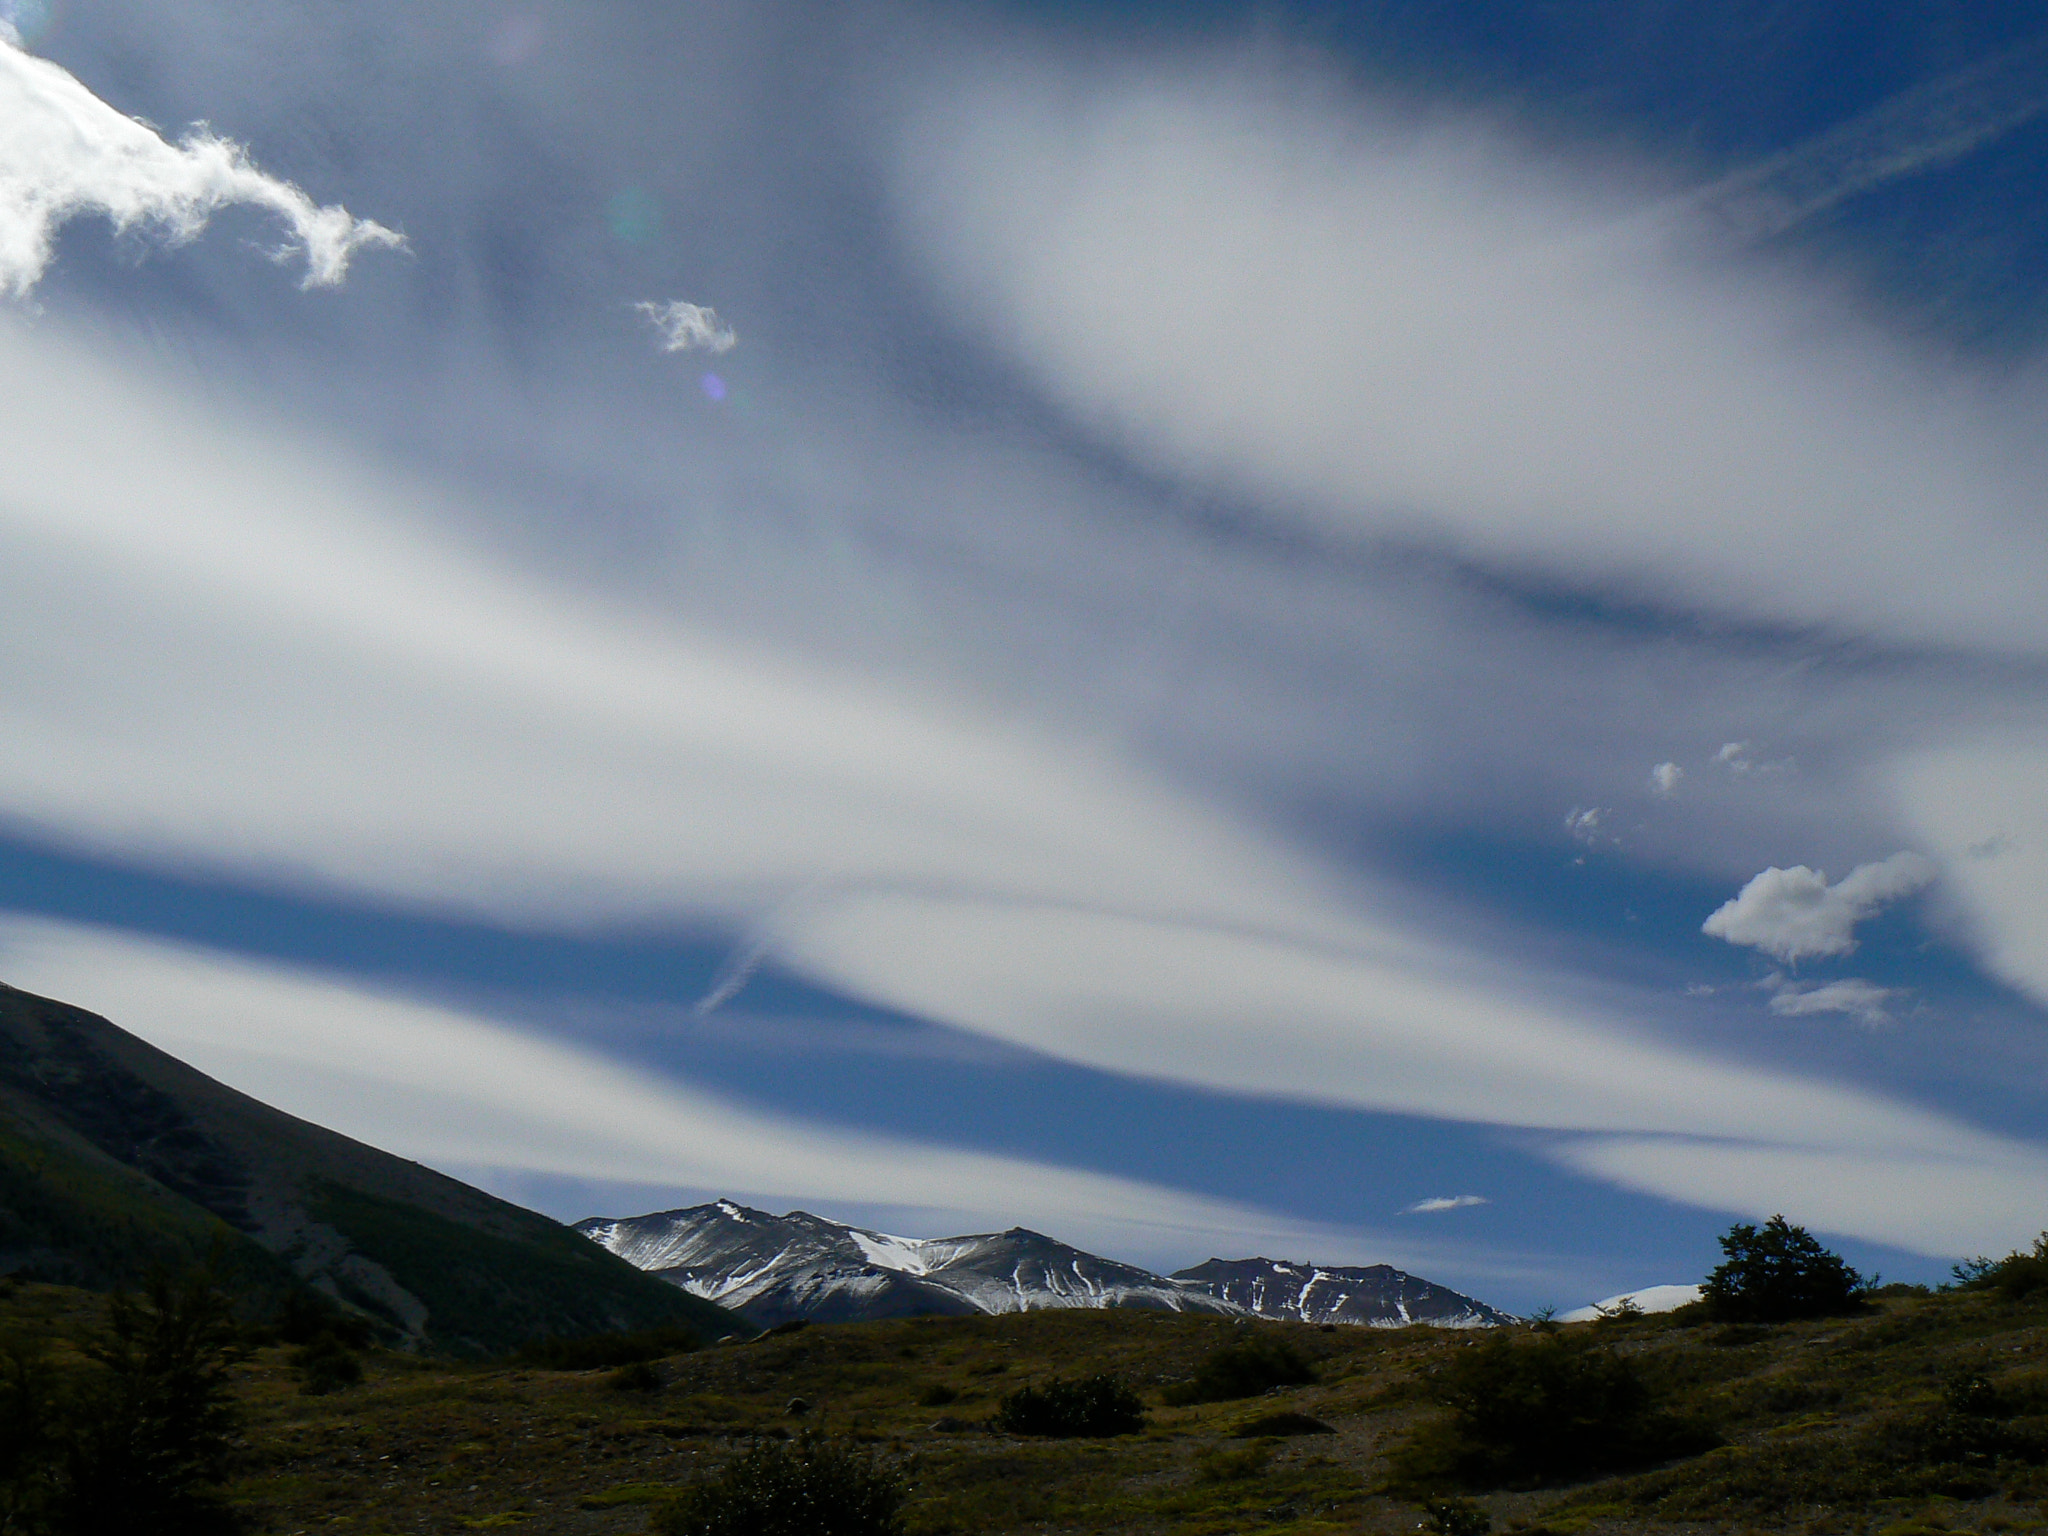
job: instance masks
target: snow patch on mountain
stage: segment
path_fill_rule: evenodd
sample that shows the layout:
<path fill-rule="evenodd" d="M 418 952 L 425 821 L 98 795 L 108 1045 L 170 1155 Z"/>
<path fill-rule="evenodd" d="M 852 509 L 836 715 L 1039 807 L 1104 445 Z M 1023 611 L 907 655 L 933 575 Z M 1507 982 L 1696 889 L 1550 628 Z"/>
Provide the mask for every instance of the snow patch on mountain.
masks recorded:
<path fill-rule="evenodd" d="M 724 1200 L 708 1205 L 621 1219 L 593 1218 L 576 1227 L 600 1245 L 692 1293 L 730 1307 L 762 1327 L 792 1320 L 842 1321 L 938 1314 L 1004 1313 L 1038 1309 L 1129 1307 L 1385 1326 L 1419 1322 L 1458 1327 L 1486 1326 L 1509 1319 L 1480 1303 L 1389 1267 L 1326 1269 L 1266 1260 L 1218 1261 L 1169 1277 L 1090 1254 L 1028 1229 L 936 1239 L 908 1238 L 842 1224 L 801 1211 L 778 1217 Z"/>

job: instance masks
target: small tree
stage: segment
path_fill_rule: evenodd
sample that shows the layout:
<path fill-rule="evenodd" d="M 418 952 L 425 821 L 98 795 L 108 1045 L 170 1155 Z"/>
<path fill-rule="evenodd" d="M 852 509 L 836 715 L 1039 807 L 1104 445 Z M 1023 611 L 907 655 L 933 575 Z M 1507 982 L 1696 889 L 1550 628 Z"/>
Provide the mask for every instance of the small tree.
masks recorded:
<path fill-rule="evenodd" d="M 1714 1316 L 1733 1321 L 1772 1322 L 1837 1314 L 1856 1310 L 1867 1287 L 1863 1278 L 1838 1255 L 1825 1248 L 1803 1228 L 1789 1224 L 1782 1215 L 1774 1215 L 1762 1228 L 1738 1223 L 1719 1239 L 1725 1258 L 1702 1285 L 1702 1298 Z"/>
<path fill-rule="evenodd" d="M 54 1503 L 54 1529 L 69 1536 L 102 1536 L 114 1532 L 150 1532 L 154 1536 L 202 1536 L 233 1530 L 233 1518 L 218 1496 L 238 1424 L 228 1377 L 240 1333 L 229 1302 L 208 1269 L 177 1278 L 161 1273 L 151 1278 L 141 1299 L 119 1294 L 110 1303 L 106 1332 L 85 1349 L 98 1368 L 75 1396 L 65 1434 L 64 1465 Z"/>

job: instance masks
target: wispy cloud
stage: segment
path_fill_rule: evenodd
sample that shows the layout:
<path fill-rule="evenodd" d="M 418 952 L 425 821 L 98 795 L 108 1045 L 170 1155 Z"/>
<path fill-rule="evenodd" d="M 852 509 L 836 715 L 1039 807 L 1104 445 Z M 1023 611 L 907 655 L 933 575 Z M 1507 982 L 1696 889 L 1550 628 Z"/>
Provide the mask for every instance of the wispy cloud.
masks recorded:
<path fill-rule="evenodd" d="M 240 203 L 277 214 L 291 232 L 276 256 L 305 258 L 304 287 L 328 286 L 343 281 L 352 255 L 366 247 L 403 248 L 405 237 L 372 221 L 355 218 L 339 205 L 318 206 L 299 187 L 258 170 L 242 147 L 198 125 L 175 146 L 148 124 L 121 114 L 56 64 L 26 54 L 12 37 L 0 35 L 0 287 L 21 298 L 34 289 L 48 267 L 56 228 L 78 215 L 101 214 L 120 232 L 142 227 L 171 245 L 194 239 L 221 208 Z"/>
<path fill-rule="evenodd" d="M 1466 1194 L 1455 1196 L 1441 1196 L 1425 1198 L 1403 1208 L 1403 1214 L 1426 1214 L 1482 1205 L 1490 1203 L 1487 1197 Z"/>
<path fill-rule="evenodd" d="M 2048 42 L 2036 39 L 1900 93 L 1823 134 L 1703 188 L 1687 201 L 1725 222 L 1739 239 L 1757 241 L 1779 235 L 1879 185 L 1953 161 L 2048 112 Z"/>
<path fill-rule="evenodd" d="M 1315 76 L 1254 61 L 1184 59 L 952 78 L 909 125 L 897 171 L 903 221 L 960 322 L 1015 363 L 1083 431 L 1178 481 L 1255 501 L 1324 540 L 1416 542 L 1500 569 L 1778 624 L 1972 645 L 2048 646 L 2048 622 L 2035 599 L 2048 537 L 2025 517 L 2044 491 L 2033 402 L 2021 392 L 1963 391 L 1879 329 L 1845 320 L 1839 294 L 1786 268 L 1709 258 L 1693 213 L 1656 213 L 1492 123 L 1412 113 Z M 1216 316 L 1241 316 L 1251 303 L 1258 321 L 1219 332 Z"/>
<path fill-rule="evenodd" d="M 1824 873 L 1802 865 L 1786 868 L 1770 867 L 1752 878 L 1740 892 L 1707 918 L 1701 931 L 1730 943 L 1756 948 L 1790 964 L 1809 957 L 1846 955 L 1856 950 L 1855 926 L 1889 903 L 1926 887 L 1937 875 L 1936 865 L 1918 853 L 1902 852 L 1878 862 L 1858 866 L 1840 881 L 1830 886 Z"/>
<path fill-rule="evenodd" d="M 1802 1016 L 1826 1013 L 1846 1014 L 1871 1027 L 1891 1022 L 1889 1006 L 1893 1000 L 1903 995 L 1900 989 L 1884 988 L 1862 979 L 1850 978 L 1814 985 L 1807 985 L 1785 982 L 1780 978 L 1768 1005 L 1772 1013 L 1784 1016 Z"/>
<path fill-rule="evenodd" d="M 701 349 L 714 354 L 725 354 L 737 345 L 737 334 L 722 323 L 714 309 L 679 300 L 666 302 L 642 301 L 633 306 L 659 332 L 661 350 L 670 353 Z"/>

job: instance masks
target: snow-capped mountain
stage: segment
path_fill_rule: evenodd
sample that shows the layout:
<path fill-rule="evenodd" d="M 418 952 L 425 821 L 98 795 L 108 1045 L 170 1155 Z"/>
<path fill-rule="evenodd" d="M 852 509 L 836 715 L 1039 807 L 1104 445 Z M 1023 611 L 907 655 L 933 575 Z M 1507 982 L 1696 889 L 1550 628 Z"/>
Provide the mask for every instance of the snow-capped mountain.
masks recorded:
<path fill-rule="evenodd" d="M 1612 1315 L 1626 1303 L 1644 1314 L 1668 1312 L 1701 1300 L 1702 1290 L 1698 1284 L 1662 1284 L 1614 1295 L 1597 1302 L 1559 1314 L 1556 1320 L 1562 1322 L 1592 1321 L 1604 1315 Z"/>
<path fill-rule="evenodd" d="M 1413 1322 L 1462 1327 L 1491 1325 L 1509 1319 L 1481 1303 L 1389 1267 L 1322 1269 L 1263 1260 L 1212 1261 L 1169 1278 L 1079 1250 L 1027 1229 L 940 1239 L 913 1239 L 857 1228 L 799 1211 L 779 1217 L 724 1200 L 712 1204 L 630 1218 L 585 1220 L 575 1228 L 612 1252 L 697 1296 L 716 1301 L 763 1327 L 797 1319 L 828 1322 L 926 1315 L 961 1315 L 1063 1307 L 1131 1307 L 1383 1326 Z"/>
<path fill-rule="evenodd" d="M 1497 1326 L 1515 1319 L 1473 1299 L 1390 1266 L 1322 1267 L 1259 1258 L 1231 1261 L 1215 1259 L 1175 1273 L 1170 1279 L 1191 1289 L 1198 1289 L 1258 1316 L 1308 1322 L 1393 1327 L 1415 1324 L 1460 1328 Z"/>
<path fill-rule="evenodd" d="M 627 1219 L 591 1219 L 576 1228 L 612 1252 L 700 1297 L 717 1300 L 762 1327 L 790 1320 L 847 1321 L 919 1315 L 961 1315 L 1062 1307 L 1136 1307 L 1235 1315 L 1238 1309 L 1198 1289 L 1190 1290 L 1140 1268 L 1099 1258 L 1022 1227 L 1003 1232 L 920 1241 L 852 1227 L 799 1211 L 778 1217 L 727 1201 Z"/>

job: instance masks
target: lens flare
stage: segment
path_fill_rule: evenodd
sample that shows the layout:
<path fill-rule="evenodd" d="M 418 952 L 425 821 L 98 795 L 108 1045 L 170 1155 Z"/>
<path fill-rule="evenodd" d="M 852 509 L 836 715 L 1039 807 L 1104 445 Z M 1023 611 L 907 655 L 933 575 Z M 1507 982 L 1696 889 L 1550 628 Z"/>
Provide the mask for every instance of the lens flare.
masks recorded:
<path fill-rule="evenodd" d="M 628 187 L 617 193 L 610 201 L 607 212 L 607 220 L 612 233 L 620 241 L 630 244 L 642 244 L 659 233 L 661 222 L 661 210 L 654 198 L 642 188 Z"/>
<path fill-rule="evenodd" d="M 714 402 L 720 402 L 726 399 L 728 391 L 727 383 L 718 375 L 707 371 L 701 378 L 701 387 L 705 395 Z"/>

